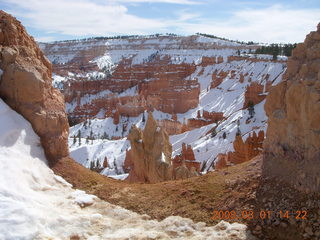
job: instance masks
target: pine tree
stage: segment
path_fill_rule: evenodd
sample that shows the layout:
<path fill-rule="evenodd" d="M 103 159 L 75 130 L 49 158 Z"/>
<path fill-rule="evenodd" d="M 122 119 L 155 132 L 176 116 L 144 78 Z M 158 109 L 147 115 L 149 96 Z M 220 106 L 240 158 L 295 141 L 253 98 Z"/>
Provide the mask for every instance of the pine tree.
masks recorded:
<path fill-rule="evenodd" d="M 142 120 L 143 124 L 145 121 L 145 116 L 143 112 Z"/>
<path fill-rule="evenodd" d="M 226 132 L 223 132 L 223 136 L 222 134 L 223 139 L 226 139 Z"/>
<path fill-rule="evenodd" d="M 211 137 L 214 138 L 217 134 L 216 129 L 213 129 L 211 133 Z"/>
<path fill-rule="evenodd" d="M 78 139 L 79 143 L 79 147 L 81 144 L 81 133 L 79 129 L 78 132 L 78 137 L 79 141 Z"/>
<path fill-rule="evenodd" d="M 251 119 L 253 117 L 255 113 L 254 108 L 254 103 L 251 101 L 249 101 L 248 104 L 248 109 L 250 117 Z"/>
<path fill-rule="evenodd" d="M 89 144 L 89 137 L 87 135 L 86 140 L 86 144 Z"/>
<path fill-rule="evenodd" d="M 237 128 L 236 136 L 241 136 L 241 131 L 239 125 Z"/>
<path fill-rule="evenodd" d="M 90 169 L 93 170 L 94 166 L 94 162 L 92 160 L 90 163 Z"/>
<path fill-rule="evenodd" d="M 73 145 L 77 144 L 76 143 L 76 136 L 74 134 L 73 139 Z"/>
<path fill-rule="evenodd" d="M 109 139 L 109 137 L 105 131 L 102 137 L 102 139 Z"/>

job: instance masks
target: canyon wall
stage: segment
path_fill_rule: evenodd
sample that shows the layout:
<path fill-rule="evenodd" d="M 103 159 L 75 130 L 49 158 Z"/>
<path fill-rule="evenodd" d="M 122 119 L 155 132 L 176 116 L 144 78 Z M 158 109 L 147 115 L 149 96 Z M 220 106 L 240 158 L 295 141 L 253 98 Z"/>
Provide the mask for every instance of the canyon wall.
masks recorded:
<path fill-rule="evenodd" d="M 318 25 L 318 30 L 307 35 L 304 43 L 298 44 L 291 57 L 288 62 L 288 68 L 281 83 L 272 88 L 265 105 L 265 109 L 269 119 L 266 140 L 264 146 L 264 160 L 263 171 L 265 176 L 274 176 L 280 178 L 296 188 L 306 192 L 320 192 L 320 100 L 320 25 Z"/>
<path fill-rule="evenodd" d="M 67 140 L 69 127 L 65 110 L 64 99 L 58 90 L 52 87 L 52 79 L 51 64 L 41 51 L 33 38 L 28 35 L 21 23 L 7 13 L 0 11 L 0 54 L 1 58 L 0 62 L 0 66 L 2 74 L 0 82 L 0 97 L 13 109 L 22 115 L 31 123 L 33 128 L 40 138 L 47 158 L 51 166 L 61 158 L 69 155 Z"/>
<path fill-rule="evenodd" d="M 109 169 L 101 172 L 109 175 L 115 172 L 112 168 L 116 159 L 118 169 L 125 169 L 125 153 L 131 147 L 124 143 L 133 124 L 143 130 L 146 120 L 145 112 L 152 112 L 157 124 L 170 135 L 170 142 L 173 147 L 173 158 L 183 153 L 182 143 L 190 145 L 194 151 L 196 161 L 201 163 L 200 168 L 205 171 L 212 166 L 218 154 L 239 153 L 233 156 L 238 162 L 247 161 L 249 155 L 243 152 L 252 152 L 251 145 L 245 143 L 249 135 L 266 129 L 266 117 L 263 106 L 271 86 L 280 82 L 286 67 L 285 57 L 279 57 L 277 61 L 266 55 L 252 54 L 258 45 L 248 45 L 220 39 L 196 35 L 192 36 L 142 36 L 116 39 L 99 38 L 54 42 L 39 45 L 53 64 L 53 85 L 59 88 L 65 97 L 68 116 L 72 126 L 70 136 L 76 136 L 80 130 L 82 138 L 89 138 L 92 130 L 97 140 L 105 136 L 110 140 L 120 140 L 114 153 L 103 151 L 97 152 L 92 144 L 84 144 L 87 139 L 82 140 L 81 146 L 69 141 L 72 154 L 80 164 L 89 164 L 86 160 L 93 161 L 107 157 Z M 237 130 L 238 119 L 241 123 L 239 127 L 242 133 L 243 143 L 233 144 Z M 88 119 L 92 120 L 92 126 L 84 126 L 83 122 Z M 79 154 L 84 146 L 88 149 L 84 157 Z M 116 147 L 114 142 L 102 143 L 101 149 L 105 149 L 106 143 Z M 240 146 L 240 152 L 233 148 Z"/>

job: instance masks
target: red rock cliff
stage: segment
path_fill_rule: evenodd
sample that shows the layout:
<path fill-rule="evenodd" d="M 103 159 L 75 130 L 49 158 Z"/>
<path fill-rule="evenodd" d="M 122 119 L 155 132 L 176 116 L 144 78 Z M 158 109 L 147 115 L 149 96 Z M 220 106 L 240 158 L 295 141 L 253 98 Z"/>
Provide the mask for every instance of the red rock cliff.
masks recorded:
<path fill-rule="evenodd" d="M 60 92 L 52 87 L 51 64 L 43 54 L 36 43 L 33 38 L 28 35 L 25 29 L 20 22 L 7 13 L 0 11 L 0 67 L 3 72 L 0 82 L 0 96 L 9 106 L 22 115 L 31 123 L 35 131 L 40 137 L 47 158 L 51 166 L 58 160 L 63 157 L 68 156 L 68 146 L 67 142 L 68 132 L 68 124 L 64 104 L 64 100 Z"/>
<path fill-rule="evenodd" d="M 265 109 L 269 118 L 268 123 L 267 135 L 264 147 L 264 162 L 263 169 L 264 175 L 278 177 L 285 181 L 296 188 L 308 192 L 320 192 L 320 100 L 320 23 L 317 30 L 306 36 L 304 43 L 298 44 L 291 57 L 288 62 L 288 67 L 282 82 L 272 88 L 266 102 Z"/>

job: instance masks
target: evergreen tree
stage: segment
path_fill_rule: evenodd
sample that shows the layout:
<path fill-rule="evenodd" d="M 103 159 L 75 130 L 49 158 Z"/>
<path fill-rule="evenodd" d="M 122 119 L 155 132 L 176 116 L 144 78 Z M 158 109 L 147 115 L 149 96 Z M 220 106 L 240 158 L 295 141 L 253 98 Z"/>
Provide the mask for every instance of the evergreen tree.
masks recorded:
<path fill-rule="evenodd" d="M 106 132 L 105 131 L 102 137 L 102 139 L 108 139 L 109 138 Z"/>
<path fill-rule="evenodd" d="M 217 134 L 216 129 L 213 129 L 211 133 L 211 137 L 214 138 Z"/>
<path fill-rule="evenodd" d="M 251 119 L 253 117 L 255 113 L 254 108 L 254 103 L 250 100 L 248 103 L 248 109 L 250 117 Z"/>
<path fill-rule="evenodd" d="M 236 136 L 241 136 L 241 131 L 239 125 L 237 128 Z"/>
<path fill-rule="evenodd" d="M 116 162 L 116 158 L 114 158 L 114 164 L 115 172 L 118 176 L 119 174 L 118 168 Z"/>
<path fill-rule="evenodd" d="M 223 139 L 226 139 L 226 132 L 223 132 L 223 136 L 222 134 Z"/>
<path fill-rule="evenodd" d="M 86 144 L 89 144 L 89 137 L 87 135 L 86 140 Z"/>
<path fill-rule="evenodd" d="M 79 147 L 81 144 L 81 133 L 79 129 L 78 131 L 78 135 Z"/>
<path fill-rule="evenodd" d="M 73 143 L 75 146 L 76 142 L 76 136 L 74 134 L 73 139 Z"/>

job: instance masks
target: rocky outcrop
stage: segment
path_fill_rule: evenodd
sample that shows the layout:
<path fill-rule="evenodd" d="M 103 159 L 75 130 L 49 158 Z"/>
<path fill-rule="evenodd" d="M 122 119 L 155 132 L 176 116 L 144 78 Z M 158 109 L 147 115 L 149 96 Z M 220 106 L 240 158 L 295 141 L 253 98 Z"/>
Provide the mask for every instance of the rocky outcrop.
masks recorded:
<path fill-rule="evenodd" d="M 196 161 L 194 153 L 192 148 L 191 145 L 186 145 L 184 142 L 182 145 L 182 150 L 180 155 L 176 155 L 172 161 L 173 165 L 174 170 L 175 169 L 179 167 L 185 166 L 190 172 L 190 174 L 195 175 L 197 175 L 197 173 L 200 173 L 200 167 L 201 163 Z"/>
<path fill-rule="evenodd" d="M 253 134 L 249 134 L 248 138 L 244 141 L 243 140 L 241 136 L 241 135 L 236 136 L 234 141 L 233 144 L 234 150 L 233 152 L 229 152 L 226 154 L 221 154 L 217 155 L 217 158 L 215 162 L 215 167 L 216 169 L 220 169 L 230 165 L 242 163 L 250 160 L 258 155 L 262 153 L 262 149 L 264 138 L 264 133 L 263 131 L 259 131 L 258 136 L 254 131 Z"/>
<path fill-rule="evenodd" d="M 228 155 L 228 161 L 234 164 L 236 164 L 251 160 L 253 158 L 258 155 L 262 152 L 262 147 L 264 139 L 264 131 L 259 131 L 258 136 L 254 131 L 252 135 L 250 133 L 249 135 L 245 141 L 244 142 L 241 136 L 236 136 L 236 137 L 233 143 L 234 151 L 235 152 L 230 152 Z"/>
<path fill-rule="evenodd" d="M 222 83 L 223 79 L 227 77 L 228 73 L 228 72 L 221 71 L 219 72 L 214 72 L 212 75 L 212 77 L 211 88 L 215 88 L 219 86 Z"/>
<path fill-rule="evenodd" d="M 172 149 L 167 133 L 160 127 L 154 119 L 151 112 L 149 112 L 148 118 L 145 129 L 142 131 L 133 125 L 128 136 L 131 146 L 131 150 L 126 152 L 126 156 L 124 166 L 125 171 L 130 173 L 126 180 L 130 182 L 134 182 L 155 183 L 168 180 L 181 179 L 198 175 L 197 172 L 200 172 L 200 163 L 196 162 L 192 148 L 189 146 L 183 146 L 183 153 L 181 157 L 181 161 L 179 163 L 171 159 Z"/>
<path fill-rule="evenodd" d="M 130 133 L 128 136 L 131 146 L 131 163 L 127 161 L 124 166 L 130 167 L 130 171 L 127 180 L 130 182 L 137 182 L 154 183 L 172 179 L 172 168 L 171 159 L 172 147 L 169 141 L 169 138 L 165 131 L 164 131 L 158 126 L 151 113 L 149 113 L 147 123 L 145 129 L 142 131 L 133 125 Z"/>
<path fill-rule="evenodd" d="M 207 120 L 209 120 L 216 123 L 216 122 L 220 121 L 224 119 L 224 115 L 223 112 L 209 112 L 204 110 L 202 115 L 203 115 L 202 117 Z"/>
<path fill-rule="evenodd" d="M 158 121 L 158 125 L 163 129 L 165 130 L 168 135 L 173 135 L 180 134 L 188 130 L 187 126 L 183 124 L 178 121 L 166 119 L 163 119 Z"/>
<path fill-rule="evenodd" d="M 107 113 L 117 108 L 120 115 L 125 116 L 135 117 L 142 113 L 146 110 L 151 111 L 155 109 L 168 113 L 184 113 L 190 109 L 194 108 L 198 105 L 199 101 L 198 97 L 200 92 L 200 87 L 197 79 L 191 79 L 187 78 L 197 69 L 195 65 L 183 63 L 179 64 L 172 64 L 170 56 L 166 56 L 162 58 L 156 57 L 151 61 L 140 64 L 133 64 L 131 59 L 127 59 L 123 58 L 117 66 L 115 66 L 112 75 L 106 74 L 100 79 L 85 79 L 82 75 L 73 77 L 73 79 L 63 84 L 62 91 L 65 96 L 66 102 L 71 103 L 76 99 L 91 95 L 97 95 L 89 104 L 79 104 L 82 102 L 78 100 L 75 109 L 69 113 L 70 117 L 78 120 L 77 122 L 84 120 L 84 114 L 88 117 L 94 117 L 103 108 Z M 87 70 L 81 70 L 82 61 L 76 58 L 66 65 L 78 65 L 78 69 L 75 73 L 79 72 L 85 75 Z M 119 95 L 132 87 L 135 87 L 133 96 L 120 97 Z M 108 94 L 101 97 L 96 94 L 104 91 L 111 91 L 115 94 Z M 67 75 L 67 72 L 62 72 L 55 67 L 56 73 Z M 56 67 L 62 64 L 55 64 Z"/>
<path fill-rule="evenodd" d="M 250 102 L 254 105 L 255 105 L 261 102 L 266 98 L 267 94 L 265 93 L 264 92 L 264 85 L 254 82 L 251 83 L 251 84 L 247 86 L 245 93 L 245 99 L 244 103 L 243 108 L 247 108 L 249 106 L 249 102 Z M 266 87 L 266 91 L 268 91 L 271 86 L 272 83 L 271 82 L 267 82 Z"/>
<path fill-rule="evenodd" d="M 0 63 L 0 67 L 3 72 L 0 82 L 0 97 L 13 109 L 22 115 L 31 123 L 34 130 L 40 137 L 47 158 L 51 166 L 60 158 L 68 156 L 68 147 L 67 140 L 69 128 L 65 111 L 64 100 L 60 92 L 52 87 L 51 64 L 43 54 L 36 43 L 33 38 L 28 35 L 21 23 L 7 13 L 0 11 L 0 54 L 1 58 Z"/>
<path fill-rule="evenodd" d="M 317 30 L 306 36 L 304 43 L 298 44 L 288 62 L 288 67 L 283 79 L 278 85 L 272 88 L 266 102 L 265 107 L 266 112 L 269 118 L 268 123 L 267 135 L 264 147 L 264 155 L 263 174 L 266 176 L 273 176 L 281 179 L 295 188 L 305 192 L 320 192 L 320 178 L 319 174 L 320 170 L 320 97 L 320 23 Z"/>

